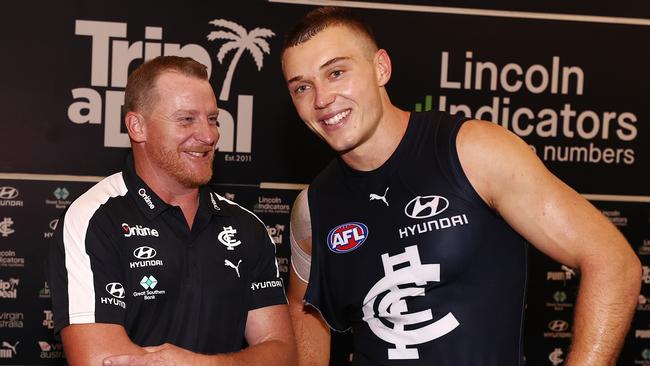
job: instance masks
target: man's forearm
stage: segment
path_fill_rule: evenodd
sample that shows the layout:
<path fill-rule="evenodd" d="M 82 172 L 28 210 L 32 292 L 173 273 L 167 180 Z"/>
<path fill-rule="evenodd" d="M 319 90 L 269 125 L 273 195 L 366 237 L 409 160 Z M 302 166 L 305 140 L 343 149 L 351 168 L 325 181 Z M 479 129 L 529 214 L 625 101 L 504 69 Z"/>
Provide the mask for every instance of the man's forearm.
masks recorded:
<path fill-rule="evenodd" d="M 330 336 L 329 329 L 315 309 L 304 306 L 298 301 L 289 305 L 293 328 L 296 339 L 298 364 L 300 366 L 325 366 L 329 364 L 330 341 Z"/>
<path fill-rule="evenodd" d="M 277 366 L 291 366 L 296 364 L 296 359 L 295 345 L 283 340 L 269 340 L 237 352 L 228 354 L 206 355 L 192 352 L 170 344 L 144 348 L 148 352 L 143 355 L 127 354 L 111 356 L 104 360 L 104 366 L 147 366 L 151 365 L 172 366 L 237 366 L 254 365 Z"/>
<path fill-rule="evenodd" d="M 567 364 L 569 366 L 585 366 L 614 365 L 624 341 L 637 304 L 640 285 L 641 273 L 638 261 L 635 257 L 622 260 L 618 263 L 593 263 L 585 265 L 581 270 L 581 280 L 575 312 L 573 341 Z"/>
<path fill-rule="evenodd" d="M 270 340 L 247 348 L 241 351 L 235 353 L 215 355 L 198 355 L 196 358 L 196 366 L 244 366 L 253 365 L 276 366 L 287 366 L 296 365 L 296 356 L 295 345 L 289 344 L 285 341 L 275 340 Z"/>

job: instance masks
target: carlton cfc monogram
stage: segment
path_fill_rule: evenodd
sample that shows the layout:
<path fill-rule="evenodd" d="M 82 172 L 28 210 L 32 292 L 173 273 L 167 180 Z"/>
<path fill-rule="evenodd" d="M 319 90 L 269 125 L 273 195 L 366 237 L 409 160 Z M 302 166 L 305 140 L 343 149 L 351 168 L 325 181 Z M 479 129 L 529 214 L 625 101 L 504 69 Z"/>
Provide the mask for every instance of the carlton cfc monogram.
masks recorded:
<path fill-rule="evenodd" d="M 426 282 L 440 282 L 440 264 L 422 264 L 417 246 L 413 245 L 405 248 L 403 253 L 391 256 L 386 253 L 381 256 L 385 274 L 369 291 L 364 299 L 363 318 L 374 334 L 386 342 L 394 344 L 395 347 L 387 349 L 387 355 L 389 360 L 406 359 L 419 359 L 418 348 L 409 347 L 434 340 L 443 336 L 454 330 L 460 323 L 451 312 L 439 319 L 423 327 L 413 327 L 413 325 L 433 320 L 431 309 L 417 312 L 409 312 L 408 305 L 408 298 L 424 295 Z M 393 321 L 393 328 L 389 327 L 384 323 Z M 404 287 L 414 283 L 415 286 Z"/>

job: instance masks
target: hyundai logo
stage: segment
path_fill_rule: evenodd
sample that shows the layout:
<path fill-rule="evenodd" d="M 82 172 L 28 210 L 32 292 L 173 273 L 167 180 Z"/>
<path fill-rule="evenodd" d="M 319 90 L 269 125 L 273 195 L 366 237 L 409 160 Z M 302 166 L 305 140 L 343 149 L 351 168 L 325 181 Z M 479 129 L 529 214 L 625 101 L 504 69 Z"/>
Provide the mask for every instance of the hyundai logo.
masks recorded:
<path fill-rule="evenodd" d="M 15 198 L 19 196 L 19 192 L 16 188 L 5 186 L 1 187 L 0 188 L 0 199 L 10 200 Z"/>
<path fill-rule="evenodd" d="M 563 320 L 554 320 L 550 322 L 549 321 L 548 327 L 551 331 L 558 332 L 563 332 L 569 329 L 569 323 Z"/>
<path fill-rule="evenodd" d="M 404 211 L 407 216 L 411 218 L 418 219 L 428 218 L 440 214 L 448 208 L 449 204 L 448 200 L 441 196 L 432 195 L 430 196 L 418 196 L 411 200 L 405 207 Z"/>
<path fill-rule="evenodd" d="M 125 297 L 125 290 L 121 283 L 115 282 L 106 285 L 106 291 L 111 295 L 116 298 L 120 298 L 120 299 Z"/>
<path fill-rule="evenodd" d="M 133 254 L 136 258 L 141 259 L 150 259 L 156 256 L 157 253 L 155 249 L 147 246 L 141 246 L 134 250 Z"/>

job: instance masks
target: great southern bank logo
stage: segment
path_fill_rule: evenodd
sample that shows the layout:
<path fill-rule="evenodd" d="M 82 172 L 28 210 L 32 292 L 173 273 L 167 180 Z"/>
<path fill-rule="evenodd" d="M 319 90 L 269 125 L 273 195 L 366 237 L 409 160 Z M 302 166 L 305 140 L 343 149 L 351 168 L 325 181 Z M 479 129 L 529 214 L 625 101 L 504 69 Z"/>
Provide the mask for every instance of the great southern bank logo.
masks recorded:
<path fill-rule="evenodd" d="M 336 253 L 346 253 L 354 250 L 360 247 L 367 239 L 369 231 L 365 224 L 358 222 L 353 222 L 351 223 L 347 223 L 336 227 L 330 231 L 327 237 L 327 243 L 330 250 Z"/>
<path fill-rule="evenodd" d="M 163 42 L 163 26 L 144 26 L 144 40 L 134 40 L 127 38 L 128 23 L 77 19 L 75 23 L 75 35 L 91 38 L 91 65 L 90 86 L 71 89 L 73 101 L 68 108 L 68 117 L 71 122 L 77 124 L 104 124 L 104 147 L 130 147 L 129 135 L 121 131 L 121 109 L 124 103 L 124 92 L 131 63 L 149 60 L 162 55 L 173 55 L 192 58 L 206 66 L 209 78 L 212 74 L 213 66 L 211 55 L 203 45 L 195 43 L 180 44 Z M 270 54 L 270 46 L 266 39 L 275 36 L 274 32 L 269 29 L 257 27 L 249 31 L 235 22 L 224 19 L 216 19 L 207 23 L 217 28 L 206 35 L 207 41 L 224 41 L 215 53 L 217 61 L 225 66 L 227 55 L 234 51 L 234 55 L 229 61 L 223 83 L 214 88 L 219 91 L 219 110 L 220 138 L 216 148 L 225 154 L 224 160 L 228 161 L 251 162 L 254 95 L 237 95 L 236 102 L 226 103 L 231 100 L 231 88 L 237 67 L 244 54 L 248 54 L 252 57 L 258 72 L 262 70 L 264 54 Z"/>

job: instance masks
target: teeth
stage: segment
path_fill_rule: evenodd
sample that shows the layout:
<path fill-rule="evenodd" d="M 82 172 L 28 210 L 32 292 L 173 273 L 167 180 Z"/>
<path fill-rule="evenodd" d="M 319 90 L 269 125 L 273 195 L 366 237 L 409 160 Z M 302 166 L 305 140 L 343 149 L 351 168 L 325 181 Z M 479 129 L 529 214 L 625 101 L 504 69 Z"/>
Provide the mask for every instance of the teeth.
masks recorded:
<path fill-rule="evenodd" d="M 186 152 L 190 155 L 197 157 L 203 157 L 205 153 L 197 152 Z"/>
<path fill-rule="evenodd" d="M 341 120 L 349 115 L 351 111 L 350 110 L 346 110 L 330 118 L 323 121 L 326 125 L 332 125 L 337 124 Z"/>

